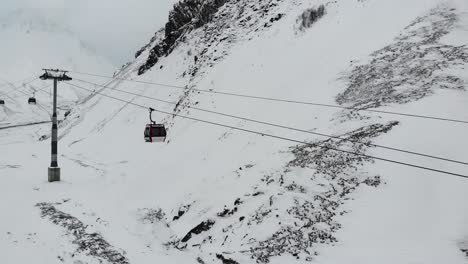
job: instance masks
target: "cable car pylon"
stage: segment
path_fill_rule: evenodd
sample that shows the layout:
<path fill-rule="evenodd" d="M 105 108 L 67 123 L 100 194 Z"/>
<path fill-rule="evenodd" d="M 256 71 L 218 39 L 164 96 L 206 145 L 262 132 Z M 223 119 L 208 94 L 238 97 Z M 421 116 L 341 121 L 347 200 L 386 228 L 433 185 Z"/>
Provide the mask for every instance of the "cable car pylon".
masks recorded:
<path fill-rule="evenodd" d="M 144 137 L 145 141 L 150 143 L 157 142 L 165 142 L 167 134 L 166 128 L 165 128 L 164 124 L 157 124 L 152 118 L 152 113 L 156 110 L 152 108 L 149 108 L 149 113 L 150 123 L 146 125 L 144 132 Z"/>
<path fill-rule="evenodd" d="M 53 104 L 52 125 L 51 148 L 51 163 L 48 169 L 48 181 L 53 182 L 60 181 L 60 169 L 57 158 L 58 154 L 58 135 L 57 112 L 57 83 L 60 81 L 70 81 L 73 79 L 67 76 L 67 71 L 59 70 L 48 69 L 44 69 L 45 73 L 39 78 L 42 80 L 47 80 L 51 79 L 54 81 L 53 98 Z"/>

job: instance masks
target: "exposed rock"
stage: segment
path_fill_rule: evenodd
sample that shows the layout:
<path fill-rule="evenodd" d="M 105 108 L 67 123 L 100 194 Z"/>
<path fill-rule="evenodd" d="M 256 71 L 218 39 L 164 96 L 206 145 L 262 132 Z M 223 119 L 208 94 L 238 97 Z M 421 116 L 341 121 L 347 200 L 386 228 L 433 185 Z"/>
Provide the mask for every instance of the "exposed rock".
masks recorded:
<path fill-rule="evenodd" d="M 187 206 L 182 206 L 182 207 L 178 209 L 178 211 L 177 215 L 173 217 L 173 221 L 179 220 L 190 208 L 191 205 L 185 205 Z"/>
<path fill-rule="evenodd" d="M 212 220 L 208 220 L 201 223 L 187 233 L 181 241 L 182 242 L 184 243 L 188 241 L 192 238 L 192 234 L 200 234 L 203 232 L 210 230 L 211 228 L 215 223 L 216 222 Z"/>
<path fill-rule="evenodd" d="M 226 208 L 221 212 L 217 214 L 220 217 L 225 217 L 233 215 L 238 210 L 237 207 L 232 208 L 234 209 L 228 209 Z"/>
<path fill-rule="evenodd" d="M 145 209 L 140 209 L 141 214 L 142 212 L 141 221 L 146 222 L 153 224 L 161 221 L 165 219 L 165 213 L 161 210 L 163 209 L 155 209 L 143 208 Z"/>
<path fill-rule="evenodd" d="M 226 258 L 222 255 L 221 254 L 217 254 L 216 257 L 221 260 L 223 264 L 239 264 L 238 262 L 228 258 Z"/>
<path fill-rule="evenodd" d="M 165 34 L 165 38 L 153 48 L 151 50 L 146 63 L 139 68 L 139 74 L 141 75 L 151 68 L 158 62 L 158 58 L 169 54 L 173 48 L 177 40 L 184 34 L 192 30 L 200 27 L 211 21 L 212 17 L 227 0 L 183 0 L 175 4 L 173 9 L 169 15 L 169 21 L 167 22 L 164 30 Z M 137 58 L 147 47 L 146 46 L 136 53 Z"/>
<path fill-rule="evenodd" d="M 289 219 L 294 219 L 294 225 L 283 225 L 279 222 L 279 229 L 267 239 L 262 241 L 256 241 L 255 246 L 250 247 L 250 254 L 258 263 L 268 263 L 272 257 L 281 256 L 288 254 L 298 259 L 310 260 L 317 254 L 313 249 L 316 244 L 330 244 L 338 242 L 334 234 L 342 225 L 336 221 L 336 215 L 343 215 L 345 211 L 340 211 L 340 205 L 363 183 L 372 186 L 378 186 L 381 182 L 379 176 L 367 177 L 358 170 L 365 162 L 373 162 L 370 158 L 338 151 L 337 149 L 347 150 L 359 154 L 365 154 L 371 139 L 389 131 L 393 127 L 399 122 L 391 122 L 385 125 L 375 124 L 355 130 L 339 137 L 343 139 L 331 139 L 309 144 L 300 145 L 292 148 L 291 150 L 295 158 L 289 162 L 285 171 L 288 172 L 295 167 L 310 168 L 315 171 L 311 179 L 314 183 L 327 182 L 321 185 L 323 191 L 315 195 L 310 199 L 306 188 L 302 187 L 294 181 L 285 185 L 284 189 L 294 197 L 294 205 L 285 211 Z M 249 223 L 251 225 L 259 225 L 271 214 L 274 207 L 272 201 L 276 198 L 270 198 L 270 202 L 264 204 L 258 208 Z M 280 184 L 284 179 L 283 175 L 271 177 L 267 184 Z M 283 198 L 288 193 L 279 193 Z M 306 196 L 297 196 L 302 193 Z M 277 219 L 280 214 L 276 214 Z"/>
<path fill-rule="evenodd" d="M 76 244 L 78 247 L 77 251 L 96 258 L 101 262 L 104 261 L 114 264 L 128 264 L 129 262 L 123 254 L 119 252 L 111 245 L 98 233 L 87 233 L 87 226 L 82 222 L 76 218 L 57 209 L 52 204 L 44 203 L 40 203 L 36 205 L 41 211 L 41 216 L 44 218 L 48 218 L 56 225 L 66 228 L 70 234 L 74 236 L 73 244 Z"/>
<path fill-rule="evenodd" d="M 320 6 L 316 8 L 312 8 L 305 10 L 297 20 L 298 26 L 299 31 L 303 31 L 310 27 L 322 17 L 325 15 L 325 7 L 324 5 L 320 5 Z"/>
<path fill-rule="evenodd" d="M 366 64 L 354 66 L 353 70 L 344 78 L 348 83 L 347 89 L 336 97 L 339 104 L 351 104 L 355 107 L 361 109 L 373 108 L 392 103 L 402 104 L 417 100 L 433 93 L 435 88 L 460 90 L 464 89 L 465 81 L 454 75 L 444 72 L 450 68 L 454 68 L 468 62 L 468 47 L 443 44 L 439 41 L 454 28 L 458 19 L 454 9 L 447 6 L 438 6 L 427 15 L 418 18 L 406 28 L 404 32 L 391 44 L 371 54 L 372 60 Z"/>

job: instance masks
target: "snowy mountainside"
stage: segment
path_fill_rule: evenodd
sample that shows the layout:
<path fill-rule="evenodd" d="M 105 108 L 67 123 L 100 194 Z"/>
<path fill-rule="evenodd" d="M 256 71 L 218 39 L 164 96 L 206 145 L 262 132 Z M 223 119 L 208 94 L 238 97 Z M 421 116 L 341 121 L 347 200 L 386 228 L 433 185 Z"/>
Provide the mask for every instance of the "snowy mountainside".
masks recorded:
<path fill-rule="evenodd" d="M 468 120 L 466 84 L 468 6 L 463 0 L 325 1 L 266 0 L 253 2 L 240 0 L 222 3 L 203 25 L 184 27 L 176 41 L 159 55 L 153 50 L 169 36 L 162 30 L 139 52 L 135 61 L 123 69 L 107 87 L 90 87 L 78 80 L 72 83 L 94 90 L 61 124 L 60 158 L 63 182 L 56 184 L 46 184 L 46 169 L 49 159 L 49 142 L 3 145 L 0 153 L 13 153 L 0 161 L 0 171 L 9 184 L 0 186 L 0 201 L 0 210 L 8 213 L 0 227 L 0 244 L 6 263 L 22 263 L 33 259 L 43 263 L 324 263 L 467 263 L 468 230 L 465 224 L 468 217 L 466 179 L 375 160 L 365 154 L 467 175 L 466 166 L 388 150 L 376 147 L 382 145 L 466 161 L 468 144 L 464 139 L 466 125 L 398 116 L 235 97 L 198 91 L 198 89 L 357 107 Z M 154 118 L 168 126 L 168 140 L 163 144 L 143 143 L 143 129 L 148 120 L 148 111 L 132 104 L 150 107 L 173 114 L 154 113 Z M 325 14 L 306 29 L 299 30 L 305 11 L 325 6 Z M 244 117 L 296 128 L 302 131 L 261 124 L 200 111 L 196 108 Z M 183 118 L 175 114 L 259 132 L 255 134 Z M 126 81 L 120 79 L 169 84 L 188 89 L 180 89 Z M 339 138 L 320 137 L 306 132 L 329 134 Z M 297 140 L 293 142 L 272 138 L 268 135 Z M 71 72 L 72 77 L 84 79 L 88 77 Z M 116 89 L 132 92 L 146 97 L 122 93 Z M 150 98 L 174 102 L 174 106 Z M 48 126 L 39 131 L 47 137 Z M 0 131 L 5 138 L 14 136 Z M 19 191 L 24 199 L 17 199 Z"/>
<path fill-rule="evenodd" d="M 38 77 L 42 74 L 41 69 L 46 68 L 59 68 L 67 70 L 73 70 L 88 69 L 92 71 L 111 73 L 114 67 L 105 59 L 98 56 L 77 37 L 63 22 L 60 15 L 40 9 L 21 9 L 0 18 L 0 36 L 2 40 L 0 52 L 0 77 L 2 81 L 0 85 L 0 97 L 7 102 L 0 110 L 0 118 L 3 122 L 14 123 L 20 123 L 33 120 L 42 121 L 50 119 L 50 113 L 42 109 L 51 109 L 51 95 L 50 83 L 38 80 L 32 81 L 34 77 Z M 87 95 L 81 91 L 63 86 L 59 91 L 60 98 L 59 103 L 61 114 L 65 113 L 75 102 Z M 39 104 L 35 106 L 29 106 L 25 103 L 33 94 L 37 97 Z"/>

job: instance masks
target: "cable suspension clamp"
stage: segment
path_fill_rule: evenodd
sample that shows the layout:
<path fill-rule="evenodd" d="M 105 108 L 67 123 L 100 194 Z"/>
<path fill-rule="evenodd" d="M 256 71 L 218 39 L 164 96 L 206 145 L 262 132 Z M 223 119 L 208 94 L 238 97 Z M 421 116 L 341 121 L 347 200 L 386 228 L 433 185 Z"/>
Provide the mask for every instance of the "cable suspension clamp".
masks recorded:
<path fill-rule="evenodd" d="M 152 112 L 153 112 L 156 110 L 150 107 L 148 110 L 149 110 L 149 114 L 150 120 L 152 124 L 155 124 L 156 122 L 152 120 Z"/>

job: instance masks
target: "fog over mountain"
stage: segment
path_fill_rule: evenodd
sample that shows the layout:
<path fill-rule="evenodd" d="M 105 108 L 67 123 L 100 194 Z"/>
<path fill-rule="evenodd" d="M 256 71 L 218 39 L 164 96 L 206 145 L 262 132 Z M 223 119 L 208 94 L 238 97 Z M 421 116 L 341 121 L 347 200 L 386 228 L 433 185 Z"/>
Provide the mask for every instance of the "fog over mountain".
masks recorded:
<path fill-rule="evenodd" d="M 0 12 L 0 21 L 4 21 L 5 17 L 14 18 L 17 14 L 26 12 L 33 17 L 47 17 L 48 21 L 59 24 L 78 35 L 81 40 L 100 55 L 107 57 L 116 67 L 132 59 L 135 50 L 143 45 L 146 40 L 160 27 L 162 27 L 167 19 L 168 13 L 175 0 L 162 0 L 158 1 L 144 0 L 135 1 L 127 0 L 102 0 L 98 1 L 84 0 L 80 1 L 48 0 L 35 1 L 31 0 L 4 0 L 1 5 Z"/>

